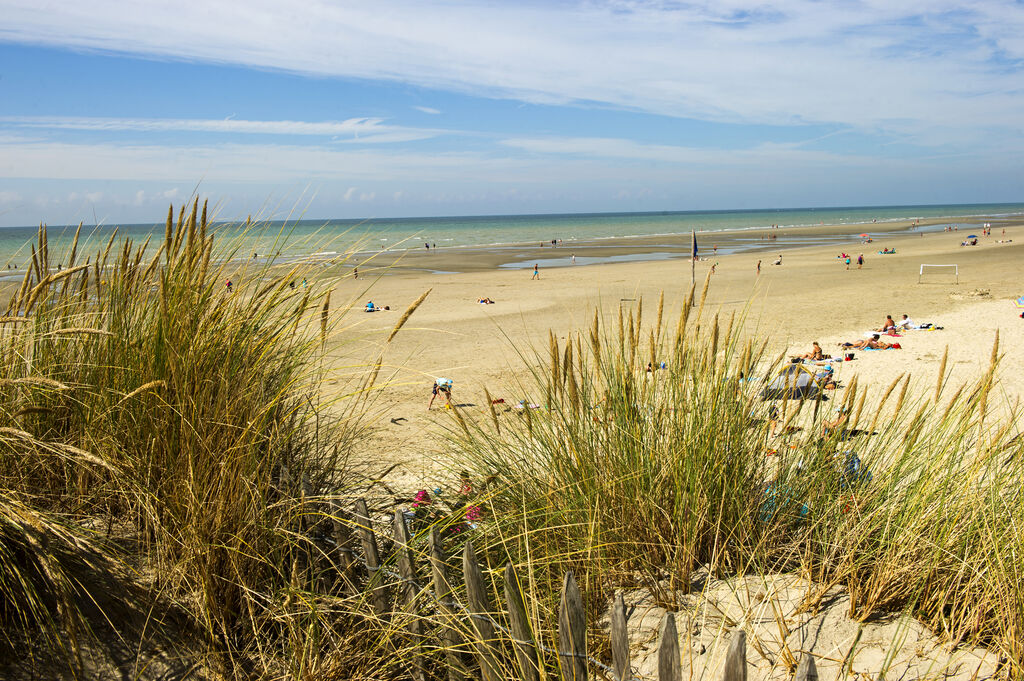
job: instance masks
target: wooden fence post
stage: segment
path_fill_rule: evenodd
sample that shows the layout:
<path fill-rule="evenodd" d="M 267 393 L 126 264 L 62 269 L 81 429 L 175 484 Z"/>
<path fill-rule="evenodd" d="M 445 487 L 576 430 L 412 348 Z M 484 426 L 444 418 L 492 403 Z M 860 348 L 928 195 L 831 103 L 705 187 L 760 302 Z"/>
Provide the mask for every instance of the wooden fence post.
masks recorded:
<path fill-rule="evenodd" d="M 449 681 L 463 681 L 466 675 L 463 663 L 458 651 L 461 641 L 455 625 L 455 614 L 452 604 L 452 588 L 448 579 L 444 553 L 441 540 L 436 528 L 430 530 L 429 539 L 433 589 L 438 611 L 442 619 L 442 627 L 441 636 L 445 654 Z"/>
<path fill-rule="evenodd" d="M 381 570 L 381 563 L 375 535 L 365 499 L 360 498 L 355 501 L 355 520 L 360 538 L 369 575 L 369 583 L 372 587 L 371 598 L 375 613 L 381 618 L 386 618 L 389 612 L 389 606 L 386 592 L 386 588 L 383 584 L 384 576 Z"/>
<path fill-rule="evenodd" d="M 404 513 L 400 507 L 395 509 L 393 523 L 395 546 L 401 583 L 398 592 L 399 601 L 411 618 L 408 627 L 409 631 L 413 638 L 414 646 L 419 647 L 422 633 L 422 623 L 418 615 L 416 602 L 419 590 L 416 577 L 415 564 L 410 546 L 411 538 L 406 523 Z M 417 654 L 413 669 L 414 677 L 421 680 L 426 679 L 421 660 Z"/>
<path fill-rule="evenodd" d="M 522 681 L 540 681 L 540 667 L 534 640 L 526 610 L 519 580 L 511 563 L 507 563 L 504 573 L 506 601 L 513 638 L 514 649 Z"/>
<path fill-rule="evenodd" d="M 559 666 L 563 681 L 587 681 L 585 616 L 580 591 L 571 572 L 567 572 L 564 578 L 562 593 L 559 609 L 558 627 L 559 649 Z"/>
<path fill-rule="evenodd" d="M 742 630 L 735 630 L 727 653 L 722 677 L 723 681 L 747 681 L 746 644 L 746 632 Z"/>
<path fill-rule="evenodd" d="M 795 677 L 795 681 L 818 681 L 818 673 L 816 668 L 816 664 L 811 653 L 803 652 Z"/>
<path fill-rule="evenodd" d="M 621 593 L 615 596 L 610 621 L 610 627 L 611 649 L 614 669 L 619 681 L 628 681 L 631 677 L 631 668 L 624 600 Z"/>
<path fill-rule="evenodd" d="M 344 512 L 337 501 L 331 500 L 329 504 L 332 537 L 335 543 L 335 565 L 339 582 L 344 593 L 351 595 L 356 595 L 359 591 L 356 585 L 356 575 L 359 565 L 354 553 L 350 528 L 346 525 Z"/>
<path fill-rule="evenodd" d="M 480 568 L 471 542 L 467 541 L 463 553 L 463 569 L 472 627 L 476 634 L 473 647 L 480 666 L 483 681 L 500 681 L 498 661 L 498 651 L 494 627 L 489 617 L 486 590 Z"/>
<path fill-rule="evenodd" d="M 674 613 L 668 611 L 663 619 L 658 650 L 658 681 L 681 681 L 681 664 L 677 630 Z"/>

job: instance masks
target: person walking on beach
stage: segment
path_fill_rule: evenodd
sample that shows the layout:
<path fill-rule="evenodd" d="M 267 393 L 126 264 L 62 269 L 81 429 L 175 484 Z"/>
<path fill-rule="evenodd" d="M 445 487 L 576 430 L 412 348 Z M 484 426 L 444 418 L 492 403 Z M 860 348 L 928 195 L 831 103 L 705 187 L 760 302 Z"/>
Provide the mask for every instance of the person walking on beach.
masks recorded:
<path fill-rule="evenodd" d="M 848 254 L 845 259 L 845 264 L 846 270 L 850 270 L 851 258 Z"/>
<path fill-rule="evenodd" d="M 539 264 L 535 264 L 531 280 L 539 280 Z"/>
<path fill-rule="evenodd" d="M 575 254 L 572 254 L 571 259 L 572 264 L 576 264 L 576 258 Z"/>
<path fill-rule="evenodd" d="M 756 268 L 756 272 L 757 276 L 759 276 L 761 269 L 761 260 L 758 260 L 757 263 Z"/>
<path fill-rule="evenodd" d="M 862 269 L 864 262 L 864 256 L 863 254 L 859 254 L 858 259 L 858 269 Z"/>
<path fill-rule="evenodd" d="M 359 268 L 355 267 L 353 269 L 353 277 L 356 281 L 358 278 L 358 269 Z"/>

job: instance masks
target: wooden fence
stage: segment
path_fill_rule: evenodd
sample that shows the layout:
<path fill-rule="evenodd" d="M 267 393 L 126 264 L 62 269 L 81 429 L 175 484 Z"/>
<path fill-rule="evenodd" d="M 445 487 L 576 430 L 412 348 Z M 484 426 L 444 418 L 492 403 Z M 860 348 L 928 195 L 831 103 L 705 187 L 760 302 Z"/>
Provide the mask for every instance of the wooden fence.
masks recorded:
<path fill-rule="evenodd" d="M 450 681 L 478 678 L 482 681 L 541 681 L 550 678 L 549 670 L 556 669 L 562 681 L 585 681 L 591 677 L 622 681 L 639 679 L 632 670 L 627 633 L 627 614 L 622 595 L 616 595 L 610 618 L 611 667 L 587 655 L 586 625 L 582 595 L 571 571 L 564 576 L 558 612 L 557 649 L 550 648 L 536 638 L 527 613 L 519 577 L 511 564 L 505 565 L 503 617 L 491 605 L 484 577 L 471 540 L 463 545 L 461 565 L 467 603 L 457 601 L 448 561 L 438 529 L 430 529 L 425 552 L 419 539 L 414 546 L 404 511 L 397 509 L 391 515 L 392 553 L 385 561 L 366 500 L 358 499 L 351 514 L 334 502 L 324 511 L 330 522 L 331 541 L 323 553 L 340 582 L 340 588 L 350 595 L 363 595 L 377 617 L 387 622 L 404 613 L 405 633 L 414 647 L 443 650 L 443 664 L 438 656 L 430 669 L 426 669 L 426 655 L 410 655 L 407 673 L 419 681 L 445 677 Z M 682 669 L 675 615 L 669 611 L 662 620 L 657 648 L 657 681 L 681 681 Z M 722 681 L 747 681 L 746 634 L 741 628 L 733 632 L 722 674 Z M 814 658 L 804 653 L 795 674 L 796 681 L 818 681 Z M 467 664 L 461 651 L 470 650 L 474 664 Z"/>

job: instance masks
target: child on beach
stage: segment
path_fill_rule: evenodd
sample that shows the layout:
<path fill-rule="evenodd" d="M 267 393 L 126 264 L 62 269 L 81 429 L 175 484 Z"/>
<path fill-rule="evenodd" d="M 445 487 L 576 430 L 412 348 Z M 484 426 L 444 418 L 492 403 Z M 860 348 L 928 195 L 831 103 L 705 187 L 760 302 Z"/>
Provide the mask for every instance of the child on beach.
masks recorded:
<path fill-rule="evenodd" d="M 531 280 L 539 280 L 539 264 L 535 264 L 532 277 Z"/>
<path fill-rule="evenodd" d="M 439 394 L 443 395 L 446 401 L 446 407 L 451 407 L 451 397 L 453 382 L 454 380 L 442 377 L 437 378 L 432 387 L 432 396 L 428 405 L 428 410 L 430 410 L 434 401 Z"/>

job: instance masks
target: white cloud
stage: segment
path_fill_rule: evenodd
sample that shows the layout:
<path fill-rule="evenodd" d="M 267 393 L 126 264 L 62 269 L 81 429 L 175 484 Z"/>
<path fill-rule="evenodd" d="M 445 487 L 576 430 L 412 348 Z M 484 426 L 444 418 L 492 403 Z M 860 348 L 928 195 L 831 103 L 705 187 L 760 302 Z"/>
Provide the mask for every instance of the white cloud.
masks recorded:
<path fill-rule="evenodd" d="M 357 187 L 349 187 L 344 193 L 341 197 L 343 201 L 351 201 L 357 190 Z"/>
<path fill-rule="evenodd" d="M 441 111 L 435 108 L 423 106 L 413 106 L 414 109 L 426 114 L 437 115 L 441 114 Z"/>
<path fill-rule="evenodd" d="M 142 54 L 151 57 L 230 63 L 323 75 L 397 81 L 424 87 L 549 103 L 595 103 L 668 115 L 727 121 L 781 124 L 817 121 L 895 132 L 924 134 L 984 127 L 1019 130 L 1024 114 L 1024 83 L 1017 60 L 1024 58 L 1024 6 L 992 0 L 935 0 L 926 4 L 873 0 L 843 4 L 796 0 L 769 6 L 752 0 L 699 0 L 688 4 L 616 0 L 570 3 L 494 3 L 483 0 L 456 0 L 443 4 L 396 0 L 383 12 L 377 3 L 305 2 L 301 13 L 273 0 L 254 0 L 243 6 L 229 0 L 186 1 L 140 0 L 129 13 L 117 0 L 70 1 L 0 0 L 0 40 Z"/>
<path fill-rule="evenodd" d="M 44 116 L 29 117 L 8 116 L 0 118 L 0 122 L 15 127 L 102 132 L 138 131 L 143 132 L 203 132 L 223 134 L 262 135 L 335 136 L 337 141 L 357 141 L 362 143 L 399 142 L 425 139 L 439 135 L 441 131 L 385 125 L 381 118 L 354 118 L 342 121 L 330 121 L 316 122 L 281 120 L 205 119 L 178 119 Z"/>

